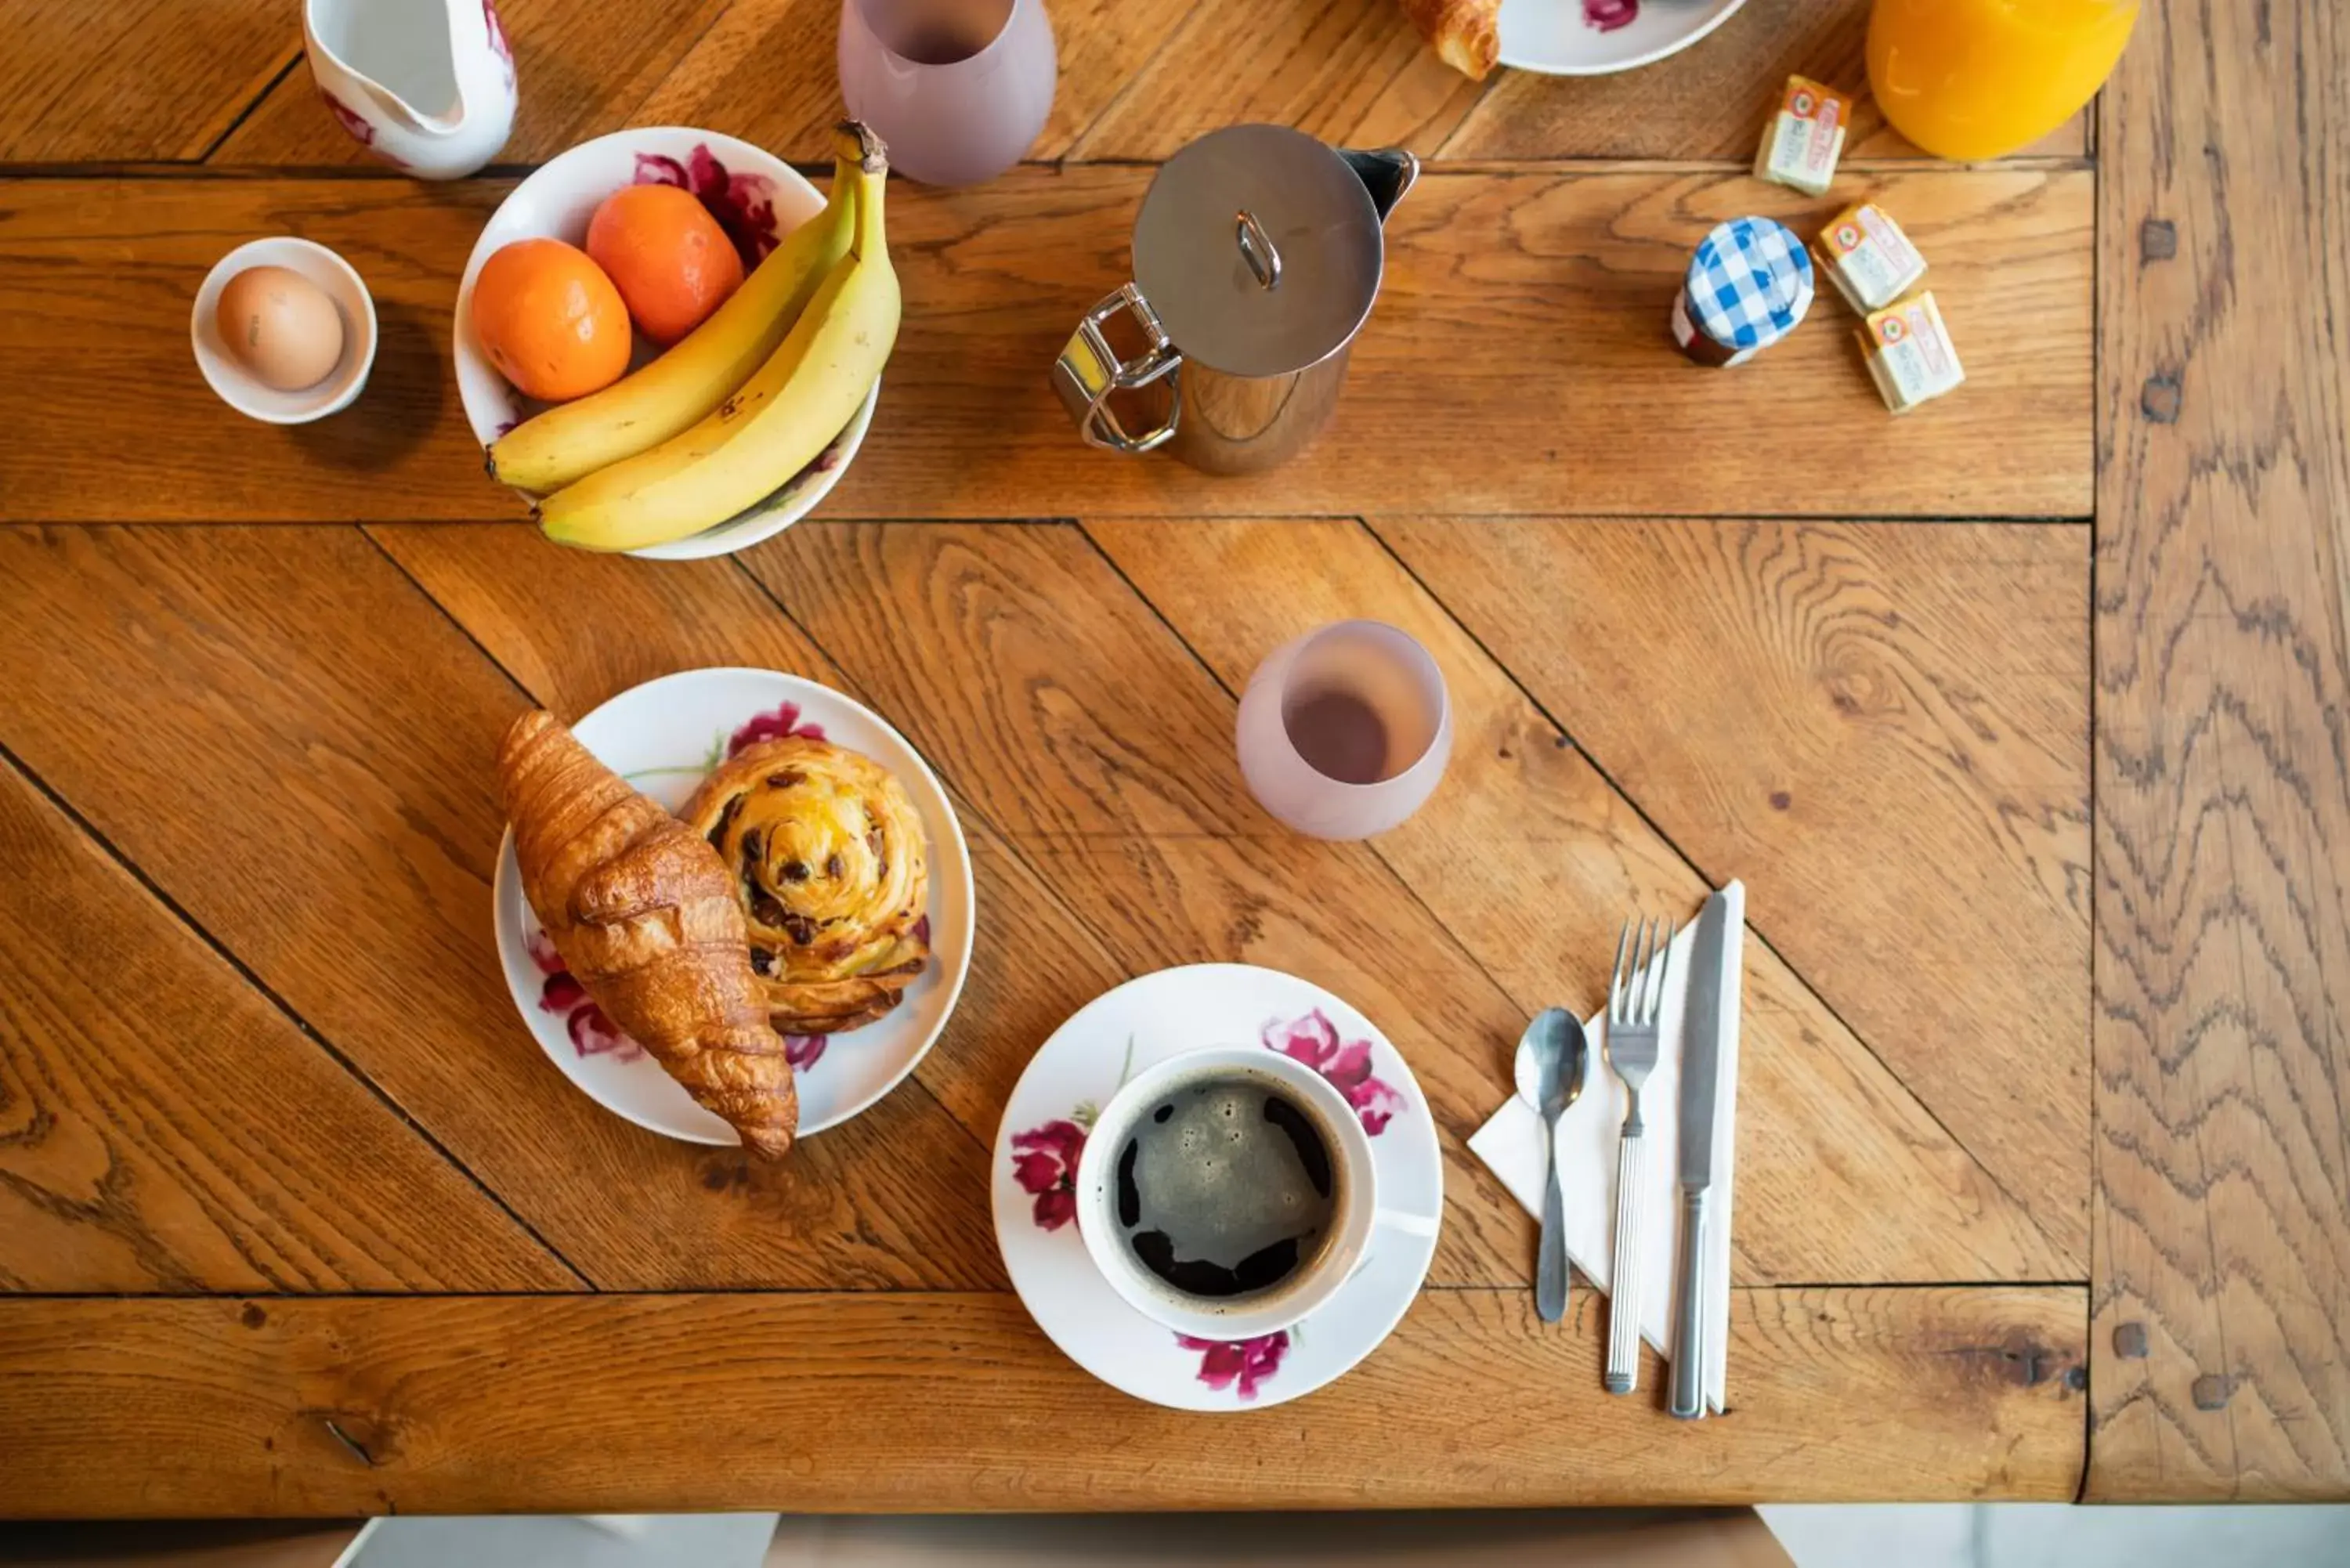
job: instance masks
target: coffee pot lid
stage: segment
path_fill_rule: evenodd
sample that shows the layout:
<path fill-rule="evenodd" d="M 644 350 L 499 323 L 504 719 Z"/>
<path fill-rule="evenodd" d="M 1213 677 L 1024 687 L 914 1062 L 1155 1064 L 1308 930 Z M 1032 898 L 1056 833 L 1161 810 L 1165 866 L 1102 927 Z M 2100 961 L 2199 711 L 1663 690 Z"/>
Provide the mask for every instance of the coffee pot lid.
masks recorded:
<path fill-rule="evenodd" d="M 1194 140 L 1168 161 L 1152 182 L 1137 221 L 1133 242 L 1134 278 L 1177 349 L 1189 360 L 1239 377 L 1274 377 L 1304 369 L 1345 348 L 1367 317 L 1378 286 L 1383 263 L 1382 222 L 1361 176 L 1329 145 L 1290 128 L 1252 123 L 1222 129 Z"/>

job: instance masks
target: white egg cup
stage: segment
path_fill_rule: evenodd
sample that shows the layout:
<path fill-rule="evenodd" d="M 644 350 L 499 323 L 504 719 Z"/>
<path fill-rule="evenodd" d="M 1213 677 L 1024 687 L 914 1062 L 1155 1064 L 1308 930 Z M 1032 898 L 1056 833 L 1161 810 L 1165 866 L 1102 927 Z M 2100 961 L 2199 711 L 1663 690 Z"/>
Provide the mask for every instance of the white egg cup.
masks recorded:
<path fill-rule="evenodd" d="M 196 362 L 212 389 L 232 408 L 254 420 L 283 425 L 307 423 L 338 411 L 352 402 L 366 385 L 377 351 L 380 328 L 371 297 L 360 275 L 337 254 L 308 240 L 288 235 L 250 241 L 229 253 L 207 275 L 196 296 L 192 317 L 192 341 Z M 344 329 L 343 351 L 333 369 L 314 386 L 290 391 L 271 388 L 239 362 L 220 334 L 217 322 L 218 301 L 228 281 L 247 269 L 265 265 L 281 266 L 300 275 L 325 292 L 341 317 Z"/>

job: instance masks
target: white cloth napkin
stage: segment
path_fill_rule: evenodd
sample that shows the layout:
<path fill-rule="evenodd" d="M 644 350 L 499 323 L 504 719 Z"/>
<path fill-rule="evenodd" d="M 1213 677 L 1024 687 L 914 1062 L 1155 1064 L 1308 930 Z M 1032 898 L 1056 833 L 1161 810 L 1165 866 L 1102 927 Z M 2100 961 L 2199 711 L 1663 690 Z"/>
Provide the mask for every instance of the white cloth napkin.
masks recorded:
<path fill-rule="evenodd" d="M 1666 1354 L 1677 1282 L 1679 1205 L 1678 1186 L 1679 1082 L 1692 921 L 1675 936 L 1660 1014 L 1658 1064 L 1642 1090 L 1642 1110 L 1647 1130 L 1640 1317 L 1643 1338 Z M 1605 1293 L 1610 1293 L 1618 1136 L 1629 1097 L 1604 1058 L 1604 1022 L 1596 1015 L 1586 1023 L 1592 1052 L 1582 1096 L 1560 1119 L 1558 1152 L 1566 1251 L 1575 1267 Z M 1712 1325 L 1703 1384 L 1710 1410 L 1724 1408 L 1739 1032 L 1731 1029 L 1721 1052 L 1714 1178 L 1709 1206 L 1705 1306 Z M 1545 1148 L 1542 1119 L 1528 1100 L 1515 1094 L 1471 1137 L 1469 1145 L 1529 1212 L 1539 1215 Z M 1727 930 L 1733 944 L 1743 937 L 1743 883 L 1725 886 Z M 1721 1016 L 1740 1020 L 1742 963 L 1732 963 L 1725 979 Z"/>

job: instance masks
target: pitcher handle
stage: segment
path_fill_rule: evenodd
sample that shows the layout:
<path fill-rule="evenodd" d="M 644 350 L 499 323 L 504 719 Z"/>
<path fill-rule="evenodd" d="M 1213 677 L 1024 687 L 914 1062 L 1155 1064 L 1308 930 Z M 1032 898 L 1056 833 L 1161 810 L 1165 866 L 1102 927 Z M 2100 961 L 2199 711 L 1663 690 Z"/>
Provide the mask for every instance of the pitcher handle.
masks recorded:
<path fill-rule="evenodd" d="M 1084 317 L 1055 364 L 1054 386 L 1088 444 L 1120 452 L 1140 453 L 1153 450 L 1172 437 L 1180 410 L 1180 379 L 1170 386 L 1170 402 L 1165 417 L 1150 430 L 1139 435 L 1128 433 L 1107 401 L 1114 393 L 1142 388 L 1170 375 L 1180 363 L 1180 356 L 1169 340 L 1154 311 L 1135 285 L 1129 281 L 1104 299 Z M 1134 361 L 1123 360 L 1108 342 L 1102 327 L 1121 312 L 1130 313 L 1145 336 L 1148 348 Z"/>

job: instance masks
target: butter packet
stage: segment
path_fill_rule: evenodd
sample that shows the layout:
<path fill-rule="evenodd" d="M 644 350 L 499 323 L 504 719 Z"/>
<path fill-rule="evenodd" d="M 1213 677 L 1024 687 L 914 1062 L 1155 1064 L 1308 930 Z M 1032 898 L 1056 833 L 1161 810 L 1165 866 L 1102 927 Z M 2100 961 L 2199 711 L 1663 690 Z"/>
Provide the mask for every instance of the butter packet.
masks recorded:
<path fill-rule="evenodd" d="M 1863 315 L 1887 306 L 1914 287 L 1928 269 L 1925 259 L 1891 215 L 1872 202 L 1863 202 L 1848 208 L 1829 223 L 1819 236 L 1829 279 L 1853 307 Z"/>
<path fill-rule="evenodd" d="M 1779 107 L 1763 132 L 1754 167 L 1755 175 L 1815 195 L 1826 192 L 1843 148 L 1851 114 L 1851 100 L 1809 78 L 1790 76 Z"/>
<path fill-rule="evenodd" d="M 1868 314 L 1858 331 L 1869 373 L 1888 409 L 1898 415 L 1958 388 L 1965 376 L 1932 293 L 1927 290 L 1898 304 Z"/>

